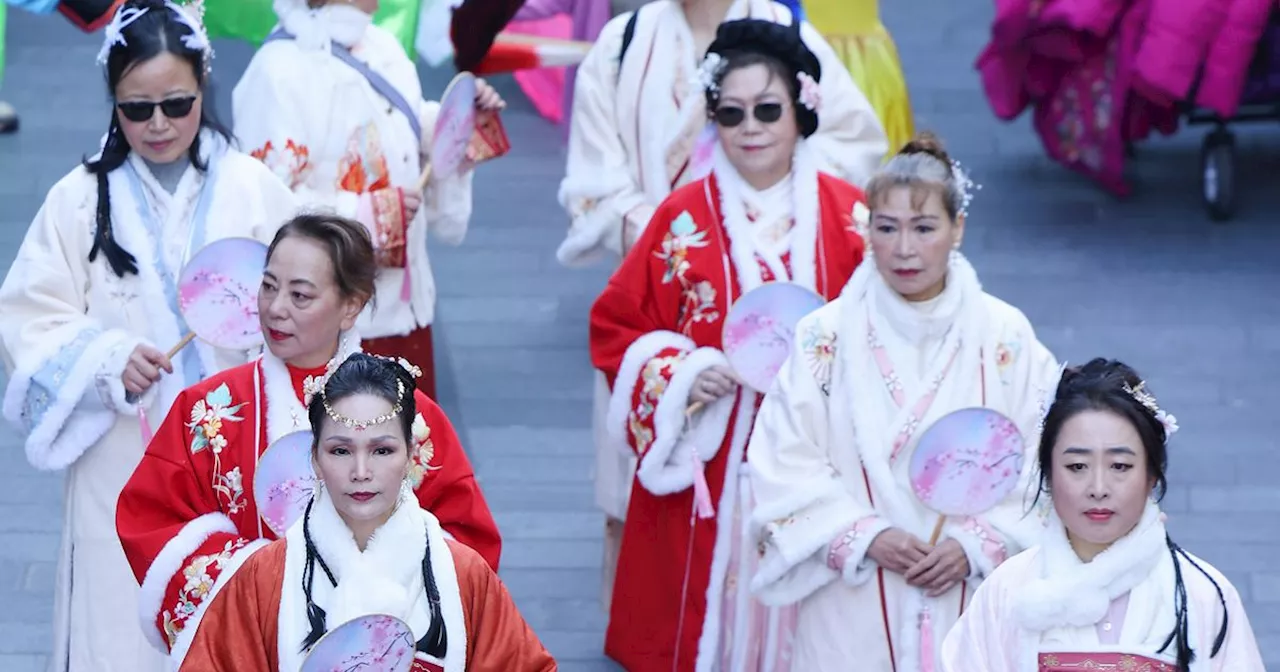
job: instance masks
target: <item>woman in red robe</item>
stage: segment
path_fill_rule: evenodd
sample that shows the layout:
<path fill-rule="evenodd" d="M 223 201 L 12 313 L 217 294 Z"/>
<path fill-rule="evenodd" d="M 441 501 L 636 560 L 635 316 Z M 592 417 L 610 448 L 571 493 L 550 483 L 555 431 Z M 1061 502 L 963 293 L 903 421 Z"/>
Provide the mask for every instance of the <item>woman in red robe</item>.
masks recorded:
<path fill-rule="evenodd" d="M 749 19 L 722 23 L 701 70 L 708 108 L 719 134 L 711 175 L 673 192 L 655 213 L 647 229 L 592 308 L 590 342 L 593 362 L 611 381 L 609 429 L 637 453 L 639 463 L 626 520 L 606 639 L 606 652 L 633 672 L 653 670 L 769 669 L 766 658 L 777 654 L 760 633 L 777 625 L 778 614 L 764 613 L 746 592 L 753 552 L 744 545 L 750 494 L 743 467 L 745 447 L 761 396 L 736 384 L 720 346 L 725 317 L 737 297 L 770 281 L 794 282 L 829 299 L 836 297 L 863 257 L 864 243 L 854 230 L 852 211 L 864 198 L 858 189 L 826 173 L 804 140 L 818 128 L 820 65 L 794 26 Z M 694 505 L 695 451 L 716 513 L 690 522 Z M 702 405 L 685 434 L 686 410 L 695 403 Z"/>
<path fill-rule="evenodd" d="M 257 307 L 268 346 L 258 360 L 220 373 L 181 392 L 123 491 L 117 507 L 117 529 L 126 555 L 141 586 L 139 608 L 145 631 L 154 644 L 180 662 L 209 603 L 248 557 L 276 537 L 258 514 L 253 485 L 258 459 L 271 444 L 290 433 L 310 429 L 304 405 L 318 378 L 359 350 L 360 339 L 352 325 L 374 293 L 374 250 L 367 230 L 358 223 L 332 216 L 303 215 L 282 226 L 269 250 Z M 450 536 L 475 550 L 496 571 L 500 553 L 500 535 L 458 437 L 441 408 L 418 391 L 413 427 L 413 463 L 409 483 L 422 507 L 432 512 Z"/>
<path fill-rule="evenodd" d="M 500 580 L 475 551 L 446 537 L 436 517 L 419 507 L 412 488 L 418 459 L 414 429 L 414 378 L 396 361 L 357 353 L 321 381 L 307 411 L 312 430 L 311 463 L 321 484 L 310 498 L 303 516 L 290 526 L 285 536 L 249 558 L 209 609 L 181 668 L 182 672 L 290 672 L 300 669 L 401 669 L 383 656 L 412 660 L 411 672 L 547 672 L 557 665 L 521 617 Z M 395 636 L 331 661 L 317 644 L 325 634 L 355 619 L 372 615 L 392 616 L 408 626 L 409 636 L 392 631 Z"/>

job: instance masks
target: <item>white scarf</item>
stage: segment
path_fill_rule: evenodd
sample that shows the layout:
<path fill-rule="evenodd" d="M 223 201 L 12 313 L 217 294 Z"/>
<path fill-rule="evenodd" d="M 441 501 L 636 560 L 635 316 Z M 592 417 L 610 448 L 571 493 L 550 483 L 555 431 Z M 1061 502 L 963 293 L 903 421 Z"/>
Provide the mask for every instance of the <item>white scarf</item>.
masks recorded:
<path fill-rule="evenodd" d="M 326 611 L 326 632 L 358 617 L 371 614 L 387 614 L 401 619 L 411 627 L 415 641 L 426 635 L 432 617 L 422 577 L 422 557 L 429 540 L 431 567 L 440 595 L 442 612 L 448 638 L 448 651 L 444 660 L 432 660 L 419 652 L 418 657 L 442 665 L 447 672 L 464 672 L 467 637 L 456 570 L 442 530 L 433 515 L 421 509 L 412 490 L 403 482 L 396 507 L 390 518 L 370 538 L 361 553 L 350 530 L 342 520 L 325 489 L 319 490 L 313 502 L 310 520 L 310 535 L 317 553 L 333 573 L 338 585 L 335 589 L 318 565 L 312 583 L 312 602 Z M 305 519 L 299 519 L 287 532 L 286 560 L 279 617 L 278 640 L 279 670 L 298 670 L 306 656 L 299 650 L 310 629 L 302 580 L 306 560 Z"/>
<path fill-rule="evenodd" d="M 767 226 L 767 222 L 751 222 L 746 213 L 746 201 L 752 190 L 729 161 L 718 142 L 714 148 L 713 169 L 720 197 L 720 208 L 730 244 L 730 254 L 744 294 L 760 286 L 763 282 L 758 259 L 763 260 L 777 280 L 794 282 L 815 292 L 819 290 L 819 269 L 815 262 L 820 238 L 820 210 L 818 192 L 818 170 L 812 155 L 804 140 L 800 139 L 796 144 L 791 174 L 783 179 L 791 181 L 792 200 L 790 213 L 794 218 L 794 227 L 789 235 L 790 274 L 782 259 L 783 249 L 764 247 L 757 242 L 756 227 Z"/>
<path fill-rule="evenodd" d="M 304 50 L 329 50 L 332 41 L 349 48 L 359 42 L 372 22 L 372 16 L 349 4 L 331 4 L 315 9 L 309 7 L 306 0 L 274 0 L 273 9 L 279 19 L 280 26 L 293 35 L 298 45 Z"/>
<path fill-rule="evenodd" d="M 264 348 L 261 358 L 261 368 L 264 380 L 262 387 L 265 391 L 267 446 L 289 434 L 310 429 L 307 410 L 298 398 L 294 389 L 291 376 L 285 362 L 270 352 L 269 348 Z M 354 354 L 362 351 L 360 334 L 354 328 L 340 334 L 337 351 L 331 362 L 340 364 Z M 264 403 L 262 399 L 257 399 L 257 409 L 260 419 Z"/>
<path fill-rule="evenodd" d="M 929 314 L 916 309 L 885 283 L 870 254 L 864 259 L 841 294 L 842 307 L 838 339 L 849 346 L 839 349 L 841 380 L 833 384 L 831 408 L 849 411 L 832 415 L 833 445 L 856 445 L 877 496 L 877 507 L 895 526 L 926 539 L 937 519 L 918 504 L 905 477 L 894 476 L 896 471 L 905 474 L 905 456 L 922 431 L 947 412 L 980 404 L 984 393 L 982 369 L 992 372 L 985 377 L 994 377 L 994 343 L 990 343 L 986 299 L 974 269 L 962 255 L 956 253 L 952 259 L 945 288 L 939 304 Z M 907 357 L 915 357 L 922 363 L 912 380 L 901 379 L 907 406 L 886 412 L 885 385 L 868 347 L 868 313 L 880 340 L 890 352 L 900 375 L 909 365 Z M 894 438 L 917 400 L 942 373 L 956 348 L 960 348 L 926 416 L 918 421 L 916 433 L 894 464 L 889 463 Z M 1007 412 L 999 384 L 985 386 L 986 406 Z M 934 357 L 925 357 L 918 340 L 927 334 L 944 337 Z"/>

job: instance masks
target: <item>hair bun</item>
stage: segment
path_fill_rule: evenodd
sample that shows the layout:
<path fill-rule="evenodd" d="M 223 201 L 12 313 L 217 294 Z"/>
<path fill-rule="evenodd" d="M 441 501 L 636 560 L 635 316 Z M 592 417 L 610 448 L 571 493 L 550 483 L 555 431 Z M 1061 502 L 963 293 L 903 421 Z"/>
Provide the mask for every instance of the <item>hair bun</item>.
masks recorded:
<path fill-rule="evenodd" d="M 1127 386 L 1135 388 L 1144 381 L 1132 367 L 1120 361 L 1098 357 L 1081 366 L 1067 368 L 1064 372 L 1056 393 L 1057 400 L 1075 396 L 1118 391 Z"/>
<path fill-rule="evenodd" d="M 799 29 L 800 23 L 797 19 L 790 24 L 783 24 L 768 20 L 747 18 L 722 22 L 718 27 L 714 41 L 707 49 L 707 53 L 727 54 L 740 51 L 756 52 L 775 58 L 794 71 L 807 73 L 816 81 L 821 81 L 821 63 L 804 41 Z"/>
<path fill-rule="evenodd" d="M 930 131 L 923 131 L 918 133 L 902 147 L 898 154 L 905 155 L 924 153 L 934 157 L 941 161 L 950 168 L 952 161 L 945 149 L 943 142 L 936 134 Z"/>

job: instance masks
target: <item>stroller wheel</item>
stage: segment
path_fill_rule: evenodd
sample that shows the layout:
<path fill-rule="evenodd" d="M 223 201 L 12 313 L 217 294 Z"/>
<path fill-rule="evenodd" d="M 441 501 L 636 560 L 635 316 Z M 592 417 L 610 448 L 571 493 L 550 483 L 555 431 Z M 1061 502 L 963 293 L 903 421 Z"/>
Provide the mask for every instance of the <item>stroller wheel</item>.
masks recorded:
<path fill-rule="evenodd" d="M 1234 175 L 1234 135 L 1225 129 L 1218 129 L 1207 135 L 1204 140 L 1202 148 L 1202 190 L 1205 206 L 1211 218 L 1215 221 L 1222 222 L 1231 219 L 1235 210 Z"/>

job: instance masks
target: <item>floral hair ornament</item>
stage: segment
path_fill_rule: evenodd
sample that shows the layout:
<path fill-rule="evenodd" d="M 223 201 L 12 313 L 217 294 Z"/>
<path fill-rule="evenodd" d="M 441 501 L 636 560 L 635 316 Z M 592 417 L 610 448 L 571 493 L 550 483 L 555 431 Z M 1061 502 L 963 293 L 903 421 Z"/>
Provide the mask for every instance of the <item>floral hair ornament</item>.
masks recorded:
<path fill-rule="evenodd" d="M 190 33 L 181 38 L 184 46 L 189 50 L 201 52 L 206 73 L 211 72 L 211 61 L 213 57 L 212 45 L 202 24 L 204 12 L 204 0 L 191 0 L 186 9 L 170 0 L 166 0 L 164 4 L 167 9 L 173 12 L 179 22 L 189 29 Z M 132 7 L 122 4 L 111 21 L 104 30 L 104 42 L 96 60 L 101 66 L 106 63 L 112 49 L 118 45 L 127 47 L 127 41 L 123 34 L 123 30 L 149 12 L 149 7 Z"/>
<path fill-rule="evenodd" d="M 1123 388 L 1131 397 L 1155 416 L 1156 420 L 1163 425 L 1166 436 L 1166 443 L 1179 429 L 1176 417 L 1160 408 L 1154 396 L 1145 390 L 1146 382 L 1142 381 L 1135 387 L 1125 383 Z"/>
<path fill-rule="evenodd" d="M 357 421 L 338 414 L 330 405 L 325 394 L 325 389 L 331 377 L 341 364 L 336 357 L 328 362 L 325 372 L 319 376 L 308 378 L 303 385 L 305 405 L 310 405 L 311 399 L 317 394 L 322 397 L 325 409 L 330 418 L 348 427 L 361 431 L 370 426 L 380 424 L 396 417 L 402 412 L 403 407 L 399 400 L 405 396 L 405 388 L 402 381 L 397 380 L 397 401 L 389 413 L 367 421 Z M 375 358 L 397 364 L 415 378 L 423 376 L 421 369 L 403 358 L 395 358 L 373 355 Z"/>
<path fill-rule="evenodd" d="M 981 190 L 983 186 L 974 182 L 958 160 L 951 159 L 951 167 L 961 198 L 961 205 L 957 214 L 967 216 L 969 208 L 974 196 L 974 192 Z"/>
<path fill-rule="evenodd" d="M 816 114 L 821 106 L 822 100 L 820 88 L 818 82 L 808 73 L 801 71 L 796 74 L 799 85 L 799 93 L 798 100 L 805 107 Z"/>
<path fill-rule="evenodd" d="M 718 80 L 724 68 L 725 64 L 723 56 L 719 53 L 711 52 L 706 54 L 697 72 L 697 82 L 704 90 L 712 93 L 717 99 L 720 90 Z"/>

